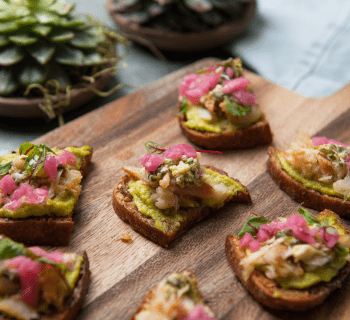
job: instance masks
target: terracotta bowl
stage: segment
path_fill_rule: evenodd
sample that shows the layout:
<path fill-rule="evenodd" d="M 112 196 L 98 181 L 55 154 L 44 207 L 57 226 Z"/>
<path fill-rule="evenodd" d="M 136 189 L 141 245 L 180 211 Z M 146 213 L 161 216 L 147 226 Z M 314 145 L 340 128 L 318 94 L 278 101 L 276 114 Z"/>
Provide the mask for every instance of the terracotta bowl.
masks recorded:
<path fill-rule="evenodd" d="M 239 19 L 211 30 L 197 33 L 186 33 L 170 32 L 162 30 L 143 27 L 129 23 L 121 14 L 114 12 L 114 4 L 115 0 L 107 0 L 106 6 L 111 17 L 115 23 L 119 28 L 120 31 L 124 32 L 127 38 L 129 34 L 131 40 L 145 44 L 143 40 L 149 41 L 151 43 L 159 49 L 174 52 L 193 52 L 210 49 L 227 42 L 233 39 L 245 31 L 256 10 L 256 0 L 240 0 L 245 4 L 243 13 Z"/>
<path fill-rule="evenodd" d="M 0 97 L 0 116 L 14 117 L 21 118 L 34 118 L 47 117 L 47 115 L 40 109 L 39 105 L 44 100 L 40 98 L 8 98 Z M 63 112 L 71 110 L 84 104 L 93 99 L 96 95 L 93 91 L 89 90 L 87 91 L 77 90 L 73 90 L 71 95 L 71 99 L 70 103 L 67 107 L 63 107 Z M 111 75 L 105 74 L 98 78 L 98 80 L 90 86 L 95 88 L 101 90 L 108 84 L 112 77 Z M 66 95 L 62 95 L 62 99 L 65 99 Z"/>

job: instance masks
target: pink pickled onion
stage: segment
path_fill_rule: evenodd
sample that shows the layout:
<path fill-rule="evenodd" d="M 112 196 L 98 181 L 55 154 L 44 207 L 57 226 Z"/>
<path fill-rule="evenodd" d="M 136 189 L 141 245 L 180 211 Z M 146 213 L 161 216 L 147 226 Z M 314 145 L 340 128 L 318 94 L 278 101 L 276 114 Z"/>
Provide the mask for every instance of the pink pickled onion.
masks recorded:
<path fill-rule="evenodd" d="M 258 241 L 254 239 L 252 235 L 248 232 L 244 234 L 239 243 L 238 246 L 240 248 L 247 246 L 249 247 L 252 252 L 258 251 L 260 249 L 260 245 Z"/>
<path fill-rule="evenodd" d="M 239 248 L 241 248 L 249 245 L 250 242 L 254 240 L 253 236 L 248 232 L 246 232 L 242 237 L 238 245 Z"/>
<path fill-rule="evenodd" d="M 141 162 L 147 171 L 155 171 L 164 160 L 164 157 L 158 154 L 148 153 L 141 157 Z"/>
<path fill-rule="evenodd" d="M 261 224 L 257 233 L 257 237 L 259 241 L 259 242 L 263 242 L 269 239 L 273 236 L 274 236 L 274 228 L 272 227 L 268 224 Z"/>
<path fill-rule="evenodd" d="M 36 255 L 42 257 L 44 257 L 54 262 L 59 263 L 63 263 L 64 261 L 64 254 L 59 250 L 57 250 L 51 253 L 46 252 L 46 251 L 39 247 L 35 246 L 36 247 L 29 247 L 28 249 Z"/>
<path fill-rule="evenodd" d="M 256 100 L 256 96 L 246 91 L 238 91 L 233 93 L 233 95 L 245 106 L 253 105 L 257 103 Z"/>
<path fill-rule="evenodd" d="M 223 91 L 225 94 L 240 91 L 245 91 L 246 86 L 250 83 L 249 80 L 243 77 L 239 77 L 231 80 L 227 80 L 223 82 Z"/>
<path fill-rule="evenodd" d="M 185 96 L 191 103 L 196 104 L 200 103 L 200 98 L 205 95 L 219 83 L 220 78 L 222 71 L 220 73 L 216 73 L 212 72 L 198 75 L 199 74 L 190 74 L 185 77 L 179 86 L 179 92 L 181 96 Z"/>
<path fill-rule="evenodd" d="M 209 314 L 205 312 L 202 305 L 198 305 L 183 319 L 186 320 L 214 320 L 213 318 L 208 315 Z"/>
<path fill-rule="evenodd" d="M 7 194 L 12 194 L 10 193 L 14 192 L 17 187 L 17 186 L 11 175 L 7 174 L 0 180 L 0 198 L 1 200 L 1 195 L 5 198 Z"/>
<path fill-rule="evenodd" d="M 178 145 L 170 146 L 163 154 L 165 158 L 175 159 L 180 157 L 183 155 L 190 157 L 197 158 L 197 153 L 195 149 L 190 145 L 186 144 L 176 144 Z"/>
<path fill-rule="evenodd" d="M 335 244 L 336 245 L 339 239 L 339 234 L 334 227 L 329 226 L 325 228 L 324 239 L 328 248 L 332 248 Z"/>
<path fill-rule="evenodd" d="M 27 183 L 23 183 L 16 189 L 10 197 L 6 199 L 4 203 L 3 209 L 8 209 L 12 211 L 13 211 L 20 207 L 22 204 L 24 202 L 37 204 L 42 203 L 45 201 L 48 194 L 48 190 L 46 186 L 39 188 L 34 189 Z"/>
<path fill-rule="evenodd" d="M 20 279 L 21 283 L 21 290 L 20 294 L 23 301 L 30 305 L 35 305 L 38 299 L 39 283 L 39 276 L 41 269 L 40 263 L 34 261 L 27 257 L 23 256 L 18 256 L 11 259 L 6 262 L 7 267 L 16 269 Z"/>
<path fill-rule="evenodd" d="M 72 153 L 66 150 L 63 150 L 61 154 L 56 156 L 55 158 L 57 159 L 60 164 L 64 164 L 66 163 L 72 165 L 76 165 L 76 156 Z"/>
<path fill-rule="evenodd" d="M 59 165 L 59 161 L 53 156 L 47 156 L 45 159 L 43 166 L 47 174 L 52 181 L 55 181 L 57 176 L 57 166 Z"/>
<path fill-rule="evenodd" d="M 256 240 L 254 240 L 249 243 L 249 247 L 252 252 L 255 252 L 259 250 L 260 249 L 260 245 L 258 241 Z"/>
<path fill-rule="evenodd" d="M 335 140 L 326 138 L 327 137 L 314 137 L 313 136 L 312 141 L 315 146 L 326 144 L 333 144 L 342 146 L 346 147 L 350 147 L 349 146 L 345 144 Z"/>
<path fill-rule="evenodd" d="M 234 70 L 230 67 L 227 67 L 225 71 L 226 74 L 231 78 L 233 78 L 235 74 Z"/>
<path fill-rule="evenodd" d="M 61 154 L 56 156 L 47 156 L 45 159 L 44 164 L 43 166 L 50 179 L 55 182 L 57 175 L 57 168 L 59 164 L 66 164 L 75 165 L 76 163 L 76 156 L 72 153 L 66 150 L 63 150 Z"/>

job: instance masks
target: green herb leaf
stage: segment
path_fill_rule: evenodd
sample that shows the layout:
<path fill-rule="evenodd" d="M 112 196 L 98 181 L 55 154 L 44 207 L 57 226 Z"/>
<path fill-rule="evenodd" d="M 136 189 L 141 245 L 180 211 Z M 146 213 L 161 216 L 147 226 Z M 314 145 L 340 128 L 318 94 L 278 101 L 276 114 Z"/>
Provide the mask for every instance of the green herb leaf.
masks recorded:
<path fill-rule="evenodd" d="M 260 225 L 269 223 L 271 222 L 264 217 L 262 216 L 255 216 L 250 218 L 244 223 L 244 224 L 238 235 L 240 237 L 242 237 L 246 232 L 251 233 L 254 237 L 256 234 L 256 230 L 251 227 L 252 226 L 258 229 L 259 229 Z"/>
<path fill-rule="evenodd" d="M 159 144 L 158 144 L 151 141 L 150 141 L 145 144 L 145 146 L 146 150 L 150 153 L 161 154 L 166 150 L 164 148 L 163 150 Z M 157 148 L 156 150 L 155 147 Z M 162 150 L 157 150 L 160 149 Z"/>
<path fill-rule="evenodd" d="M 337 256 L 341 256 L 339 257 L 346 256 L 349 252 L 348 253 L 348 249 L 345 248 L 342 244 L 338 242 L 333 248 L 333 250 Z"/>
<path fill-rule="evenodd" d="M 34 147 L 38 147 L 37 146 L 29 142 L 28 142 L 21 144 L 19 148 L 19 153 L 20 155 L 27 154 L 28 150 L 29 150 Z"/>
<path fill-rule="evenodd" d="M 37 260 L 35 261 L 40 262 L 47 264 L 49 264 L 58 268 L 62 271 L 63 271 L 63 274 L 67 269 L 67 267 L 63 264 L 62 264 L 52 261 L 45 257 L 41 257 Z"/>
<path fill-rule="evenodd" d="M 26 250 L 24 246 L 22 244 L 15 242 L 8 238 L 5 238 L 0 241 L 0 260 L 5 259 L 9 259 L 17 256 L 24 255 L 26 254 Z"/>
<path fill-rule="evenodd" d="M 9 162 L 4 164 L 0 164 L 0 176 L 3 176 L 7 174 L 10 170 L 12 166 L 13 161 L 12 163 L 12 161 Z"/>
<path fill-rule="evenodd" d="M 188 99 L 185 97 L 184 96 L 181 104 L 181 107 L 179 112 L 180 114 L 182 113 L 186 113 L 188 109 Z"/>
<path fill-rule="evenodd" d="M 319 222 L 308 210 L 301 208 L 299 208 L 299 215 L 304 217 L 304 218 L 308 224 L 308 225 L 319 224 Z"/>
<path fill-rule="evenodd" d="M 229 97 L 225 97 L 225 102 L 227 111 L 233 115 L 236 116 L 240 117 L 244 117 L 245 116 L 251 112 L 251 108 L 250 107 L 246 108 L 244 108 L 241 106 L 235 103 L 231 102 L 228 98 Z"/>
<path fill-rule="evenodd" d="M 41 144 L 42 145 L 36 146 L 29 152 L 24 164 L 26 171 L 32 176 L 30 177 L 35 177 L 39 171 L 43 166 L 46 156 L 48 152 L 53 152 L 52 150 L 45 145 Z"/>

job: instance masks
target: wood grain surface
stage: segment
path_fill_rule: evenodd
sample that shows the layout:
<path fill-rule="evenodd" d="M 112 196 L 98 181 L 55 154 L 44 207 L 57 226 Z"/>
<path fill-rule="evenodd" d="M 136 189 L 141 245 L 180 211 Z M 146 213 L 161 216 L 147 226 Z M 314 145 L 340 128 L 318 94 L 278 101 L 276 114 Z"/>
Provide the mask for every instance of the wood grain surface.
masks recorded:
<path fill-rule="evenodd" d="M 342 289 L 338 290 L 319 308 L 301 313 L 274 311 L 262 306 L 253 299 L 236 277 L 227 261 L 224 250 L 225 236 L 238 233 L 244 221 L 255 212 L 268 218 L 293 214 L 299 206 L 277 187 L 266 170 L 267 146 L 249 150 L 229 151 L 221 155 L 202 154 L 201 163 L 215 166 L 226 171 L 249 188 L 253 201 L 251 205 L 232 203 L 198 224 L 171 244 L 168 249 L 164 249 L 144 238 L 119 219 L 112 209 L 111 198 L 114 185 L 124 173 L 119 168 L 123 165 L 141 166 L 139 158 L 145 153 L 144 143 L 151 140 L 165 147 L 179 143 L 188 143 L 181 132 L 176 118 L 177 86 L 185 75 L 215 63 L 216 59 L 209 58 L 191 65 L 129 95 L 121 98 L 55 130 L 34 141 L 52 146 L 89 145 L 95 149 L 89 173 L 83 182 L 83 191 L 74 215 L 75 224 L 70 245 L 61 250 L 66 251 L 86 250 L 90 260 L 92 279 L 80 319 L 129 319 L 147 292 L 169 273 L 191 268 L 195 270 L 201 291 L 218 319 L 318 319 L 350 319 L 350 280 L 346 281 Z M 273 145 L 277 148 L 287 148 L 301 131 L 311 135 L 322 135 L 350 144 L 350 84 L 331 96 L 320 99 L 315 99 L 303 96 L 246 71 L 245 76 L 251 81 L 253 89 L 274 133 Z M 126 232 L 134 239 L 130 244 L 120 241 L 120 236 Z"/>

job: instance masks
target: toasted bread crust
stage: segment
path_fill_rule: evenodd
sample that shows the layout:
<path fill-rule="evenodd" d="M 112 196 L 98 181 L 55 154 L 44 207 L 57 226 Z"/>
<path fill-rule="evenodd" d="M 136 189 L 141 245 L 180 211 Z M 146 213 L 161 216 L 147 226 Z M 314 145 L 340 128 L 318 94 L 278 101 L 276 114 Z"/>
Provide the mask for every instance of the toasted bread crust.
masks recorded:
<path fill-rule="evenodd" d="M 189 229 L 205 217 L 217 210 L 213 207 L 195 208 L 190 208 L 183 211 L 185 215 L 185 220 L 177 230 L 165 232 L 155 227 L 154 220 L 146 217 L 139 212 L 133 203 L 131 195 L 126 193 L 127 185 L 130 180 L 130 176 L 124 176 L 115 186 L 113 193 L 113 207 L 118 216 L 124 221 L 130 224 L 132 228 L 161 246 L 166 247 L 182 233 L 186 230 Z M 251 200 L 248 190 L 244 187 L 244 192 L 239 192 L 231 198 L 226 199 L 225 203 L 230 201 L 239 202 L 250 202 Z M 206 167 L 221 173 L 227 175 L 224 171 L 211 167 Z"/>
<path fill-rule="evenodd" d="M 282 190 L 286 192 L 290 197 L 302 205 L 306 207 L 321 211 L 328 208 L 343 217 L 350 218 L 350 201 L 345 201 L 339 198 L 320 193 L 311 189 L 306 188 L 303 184 L 292 178 L 282 167 L 277 155 L 278 150 L 270 146 L 268 150 L 269 158 L 267 164 L 268 170 L 272 178 Z"/>
<path fill-rule="evenodd" d="M 72 218 L 73 214 L 72 212 L 69 216 L 65 217 L 50 216 L 48 215 L 38 217 L 18 218 L 0 218 L 0 233 L 14 240 L 15 241 L 30 245 L 43 245 L 62 246 L 66 246 L 69 244 L 70 238 L 74 223 Z M 83 177 L 87 174 L 87 169 L 92 157 L 92 153 L 84 158 L 80 171 Z"/>
<path fill-rule="evenodd" d="M 86 253 L 84 250 L 83 254 L 84 260 L 81 267 L 79 277 L 75 287 L 70 298 L 68 298 L 65 306 L 65 310 L 59 313 L 54 314 L 40 317 L 41 320 L 75 320 L 82 306 L 85 298 L 86 297 L 89 285 L 91 273 L 89 269 L 89 261 Z M 0 314 L 0 320 L 13 320 L 14 318 L 5 317 Z"/>
<path fill-rule="evenodd" d="M 226 237 L 225 249 L 228 260 L 239 279 L 256 300 L 266 306 L 275 309 L 299 311 L 310 309 L 322 303 L 335 289 L 340 288 L 343 282 L 350 272 L 350 265 L 349 261 L 329 283 L 323 282 L 306 289 L 283 289 L 279 287 L 276 281 L 267 278 L 260 272 L 255 269 L 247 281 L 243 279 L 243 268 L 240 264 L 241 260 L 245 257 L 245 250 L 238 247 L 240 239 L 236 236 L 230 235 Z M 277 293 L 280 297 L 275 297 Z"/>
<path fill-rule="evenodd" d="M 268 121 L 264 119 L 259 121 L 251 126 L 250 127 L 234 131 L 229 131 L 218 134 L 219 133 L 214 133 L 199 131 L 188 128 L 185 124 L 185 114 L 181 114 L 178 116 L 181 129 L 189 140 L 199 146 L 209 149 L 221 150 L 228 149 L 244 149 L 269 144 L 272 142 L 273 136 Z"/>

